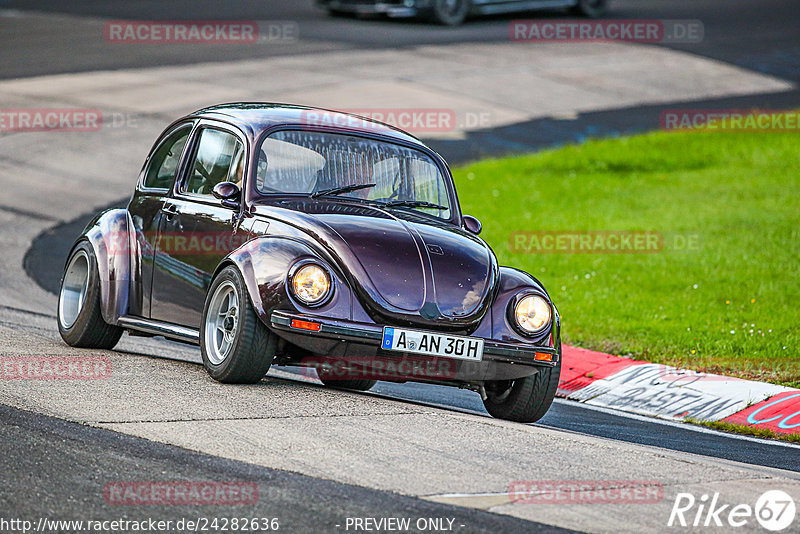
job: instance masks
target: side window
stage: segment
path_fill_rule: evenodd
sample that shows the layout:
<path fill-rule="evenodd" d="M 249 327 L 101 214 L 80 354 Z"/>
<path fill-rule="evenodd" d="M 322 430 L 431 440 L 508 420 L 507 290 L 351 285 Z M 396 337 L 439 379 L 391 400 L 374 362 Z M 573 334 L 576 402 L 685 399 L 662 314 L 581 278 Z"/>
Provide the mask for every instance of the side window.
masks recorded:
<path fill-rule="evenodd" d="M 228 181 L 233 182 L 242 187 L 242 180 L 244 173 L 244 147 L 237 137 L 229 133 L 205 127 L 201 132 L 196 155 L 185 187 L 183 192 L 206 195 L 211 195 L 214 186 L 221 182 Z"/>
<path fill-rule="evenodd" d="M 169 189 L 173 184 L 183 150 L 187 142 L 192 126 L 180 129 L 172 134 L 157 148 L 150 161 L 145 175 L 144 186 L 148 188 L 158 188 Z"/>

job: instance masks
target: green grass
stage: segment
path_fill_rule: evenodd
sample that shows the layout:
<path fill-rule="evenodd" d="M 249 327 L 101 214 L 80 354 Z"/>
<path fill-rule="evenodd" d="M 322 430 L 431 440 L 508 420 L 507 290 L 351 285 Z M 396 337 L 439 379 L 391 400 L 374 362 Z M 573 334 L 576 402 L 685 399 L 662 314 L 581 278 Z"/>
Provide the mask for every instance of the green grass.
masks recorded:
<path fill-rule="evenodd" d="M 492 245 L 501 263 L 523 269 L 542 280 L 562 315 L 564 341 L 568 344 L 656 362 L 800 387 L 800 158 L 800 136 L 796 133 L 659 133 L 597 141 L 526 156 L 481 161 L 454 170 L 463 212 L 477 216 L 484 224 L 483 237 Z M 539 254 L 512 250 L 511 234 L 526 231 L 654 231 L 663 234 L 663 250 L 657 253 L 632 254 L 564 253 Z M 682 239 L 694 235 L 700 245 L 693 250 L 680 247 Z"/>
<path fill-rule="evenodd" d="M 686 418 L 685 422 L 710 428 L 721 431 L 753 436 L 766 439 L 782 440 L 794 443 L 800 443 L 800 433 L 783 434 L 775 432 L 769 429 L 729 423 L 722 421 L 708 421 Z"/>

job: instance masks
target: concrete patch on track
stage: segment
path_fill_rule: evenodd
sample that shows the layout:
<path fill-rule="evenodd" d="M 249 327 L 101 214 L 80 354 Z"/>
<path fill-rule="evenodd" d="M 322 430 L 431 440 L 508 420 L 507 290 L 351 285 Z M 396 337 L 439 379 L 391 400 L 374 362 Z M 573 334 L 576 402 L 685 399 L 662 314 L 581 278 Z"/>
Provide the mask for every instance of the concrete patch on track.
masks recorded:
<path fill-rule="evenodd" d="M 231 518 L 266 518 L 256 522 L 260 531 L 273 530 L 294 533 L 318 533 L 339 531 L 348 518 L 379 517 L 408 518 L 411 523 L 444 518 L 460 532 L 493 534 L 497 532 L 563 532 L 551 526 L 485 512 L 439 504 L 390 492 L 382 492 L 210 456 L 45 416 L 0 405 L 0 468 L 4 475 L 0 496 L 4 512 L 3 532 L 155 532 L 240 531 L 223 525 Z M 21 528 L 7 527 L 13 519 L 30 522 Z M 248 532 L 255 529 L 254 522 L 248 521 Z M 209 518 L 207 523 L 197 520 L 198 516 Z M 105 529 L 95 523 L 105 521 Z"/>

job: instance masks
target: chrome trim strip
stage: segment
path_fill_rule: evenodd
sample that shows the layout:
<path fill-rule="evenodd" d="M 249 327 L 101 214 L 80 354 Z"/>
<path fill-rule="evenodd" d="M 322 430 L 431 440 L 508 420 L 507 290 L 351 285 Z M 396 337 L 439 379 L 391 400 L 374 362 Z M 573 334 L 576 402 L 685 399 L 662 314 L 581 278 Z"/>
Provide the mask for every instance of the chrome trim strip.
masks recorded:
<path fill-rule="evenodd" d="M 494 2 L 486 2 L 484 3 L 473 0 L 472 12 L 482 14 L 498 14 L 515 12 L 564 8 L 574 7 L 578 4 L 578 0 L 536 0 L 522 1 Z"/>
<path fill-rule="evenodd" d="M 155 335 L 160 335 L 168 338 L 195 344 L 199 344 L 199 331 L 189 328 L 173 324 L 138 317 L 126 316 L 121 316 L 118 321 L 118 326 L 125 328 L 144 332 Z"/>

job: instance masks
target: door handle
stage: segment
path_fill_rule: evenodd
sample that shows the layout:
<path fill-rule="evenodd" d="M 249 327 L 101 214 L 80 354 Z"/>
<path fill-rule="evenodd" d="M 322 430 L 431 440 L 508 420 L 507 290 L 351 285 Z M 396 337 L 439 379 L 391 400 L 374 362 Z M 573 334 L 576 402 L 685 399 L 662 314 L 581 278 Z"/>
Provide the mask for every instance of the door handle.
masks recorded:
<path fill-rule="evenodd" d="M 177 214 L 177 209 L 176 205 L 172 204 L 164 204 L 161 209 L 161 211 L 165 214 L 167 219 L 170 219 Z"/>

